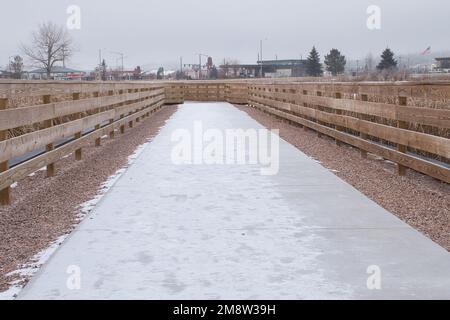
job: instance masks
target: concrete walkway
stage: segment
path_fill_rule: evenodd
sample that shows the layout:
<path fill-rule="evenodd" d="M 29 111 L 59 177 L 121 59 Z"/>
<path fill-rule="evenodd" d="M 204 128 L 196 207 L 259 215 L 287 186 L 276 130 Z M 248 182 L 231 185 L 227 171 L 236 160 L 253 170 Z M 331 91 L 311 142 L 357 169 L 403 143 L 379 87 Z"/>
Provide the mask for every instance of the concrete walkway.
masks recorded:
<path fill-rule="evenodd" d="M 185 128 L 192 131 L 194 121 L 201 120 L 205 129 L 250 128 L 261 129 L 260 125 L 244 113 L 226 103 L 185 103 L 172 117 L 134 163 L 104 197 L 91 215 L 87 217 L 23 291 L 19 298 L 26 299 L 306 299 L 322 299 L 439 298 L 450 299 L 450 254 L 380 207 L 285 141 L 280 141 L 280 170 L 278 175 L 262 176 L 258 165 L 175 165 L 171 160 L 171 136 L 175 129 Z M 81 289 L 74 289 L 68 271 L 80 270 Z M 367 273 L 368 267 L 371 272 L 381 271 L 380 279 Z M 367 284 L 368 277 L 372 288 L 381 285 L 381 290 L 369 290 Z"/>

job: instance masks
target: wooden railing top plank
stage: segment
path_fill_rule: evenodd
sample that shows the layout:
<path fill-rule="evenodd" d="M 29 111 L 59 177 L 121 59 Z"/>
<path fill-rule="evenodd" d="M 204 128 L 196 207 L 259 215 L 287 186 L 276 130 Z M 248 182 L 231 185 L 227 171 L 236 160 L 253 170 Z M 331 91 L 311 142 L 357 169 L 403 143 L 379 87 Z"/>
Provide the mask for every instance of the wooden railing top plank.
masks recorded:
<path fill-rule="evenodd" d="M 107 96 L 92 98 L 59 102 L 12 109 L 0 110 L 0 130 L 10 129 L 32 124 L 47 120 L 80 112 L 89 111 L 98 108 L 109 106 L 123 102 L 136 100 L 149 97 L 156 95 L 161 95 L 165 92 L 160 88 L 159 90 L 130 93 L 125 93 L 121 95 Z"/>

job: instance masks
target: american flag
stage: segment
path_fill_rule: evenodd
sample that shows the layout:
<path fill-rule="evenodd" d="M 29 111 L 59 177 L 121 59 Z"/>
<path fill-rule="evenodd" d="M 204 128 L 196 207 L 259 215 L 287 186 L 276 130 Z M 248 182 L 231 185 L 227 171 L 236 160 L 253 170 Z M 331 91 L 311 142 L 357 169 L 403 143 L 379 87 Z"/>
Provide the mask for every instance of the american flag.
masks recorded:
<path fill-rule="evenodd" d="M 431 52 L 431 46 L 428 47 L 428 48 L 421 53 L 421 55 L 425 55 Z"/>

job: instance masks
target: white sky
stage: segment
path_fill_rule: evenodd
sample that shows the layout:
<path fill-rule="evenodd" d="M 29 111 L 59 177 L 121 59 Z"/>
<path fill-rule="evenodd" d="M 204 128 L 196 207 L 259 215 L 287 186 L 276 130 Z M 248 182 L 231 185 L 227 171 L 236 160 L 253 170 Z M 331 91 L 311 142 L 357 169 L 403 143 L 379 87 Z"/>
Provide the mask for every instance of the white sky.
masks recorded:
<path fill-rule="evenodd" d="M 185 63 L 199 63 L 196 53 L 201 52 L 212 56 L 217 65 L 225 58 L 232 58 L 244 63 L 252 63 L 256 61 L 259 48 L 259 40 L 264 38 L 264 55 L 265 59 L 305 57 L 314 44 L 322 55 L 334 47 L 339 48 L 348 58 L 361 58 L 371 51 L 376 57 L 388 45 L 397 53 L 418 53 L 431 45 L 434 52 L 450 49 L 448 33 L 450 29 L 450 1 L 446 0 L 272 0 L 76 0 L 2 0 L 0 26 L 2 42 L 0 49 L 0 66 L 7 65 L 8 57 L 19 53 L 19 43 L 29 41 L 31 33 L 40 22 L 52 21 L 64 26 L 68 17 L 66 10 L 69 5 L 78 5 L 81 9 L 81 30 L 70 31 L 77 45 L 77 51 L 68 66 L 85 69 L 93 68 L 98 62 L 98 49 L 103 48 L 108 65 L 116 66 L 116 56 L 109 52 L 115 51 L 124 52 L 126 56 L 125 63 L 126 67 L 142 66 L 149 69 L 162 65 L 168 68 L 176 68 L 179 64 L 179 57 L 183 55 Z M 367 15 L 366 10 L 369 5 L 378 5 L 381 9 L 381 30 L 370 31 L 366 26 Z"/>

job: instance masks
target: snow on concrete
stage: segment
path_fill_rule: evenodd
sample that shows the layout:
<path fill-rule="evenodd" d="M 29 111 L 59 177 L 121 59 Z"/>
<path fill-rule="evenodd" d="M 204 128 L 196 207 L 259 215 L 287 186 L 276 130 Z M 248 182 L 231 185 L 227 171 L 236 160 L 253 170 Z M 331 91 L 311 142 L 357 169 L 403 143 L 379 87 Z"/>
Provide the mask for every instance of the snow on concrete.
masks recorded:
<path fill-rule="evenodd" d="M 143 148 L 134 161 L 97 204 L 92 212 L 44 266 L 19 296 L 23 299 L 292 299 L 450 298 L 450 254 L 405 224 L 285 141 L 280 141 L 280 172 L 273 176 L 261 176 L 259 165 L 176 165 L 171 162 L 172 134 L 177 129 L 192 130 L 194 122 L 201 120 L 205 127 L 221 130 L 233 128 L 261 128 L 260 124 L 227 103 L 187 103 L 177 111 L 162 129 L 157 137 Z M 69 285 L 73 279 L 79 280 L 80 288 Z M 371 270 L 380 270 L 381 274 L 373 274 Z M 72 273 L 74 265 L 80 273 Z"/>
<path fill-rule="evenodd" d="M 103 197 L 122 175 L 126 172 L 127 168 L 133 164 L 133 163 L 138 157 L 150 142 L 152 140 L 148 138 L 148 141 L 137 147 L 133 154 L 128 157 L 128 161 L 126 165 L 118 170 L 105 181 L 100 188 L 96 196 L 91 199 L 80 205 L 80 208 L 78 217 L 80 221 L 84 219 L 85 216 L 91 212 Z"/>
<path fill-rule="evenodd" d="M 66 234 L 61 236 L 49 245 L 49 247 L 43 250 L 34 256 L 29 263 L 8 274 L 7 276 L 19 275 L 18 279 L 11 283 L 9 289 L 3 292 L 0 292 L 0 300 L 12 300 L 16 298 L 23 288 L 21 284 L 23 279 L 32 277 L 47 261 L 55 252 L 61 244 L 65 241 L 69 234 Z M 105 181 L 99 189 L 97 194 L 91 199 L 80 205 L 79 211 L 77 216 L 78 221 L 82 221 L 95 207 L 108 191 L 126 170 L 137 159 L 140 154 L 150 142 L 152 138 L 150 138 L 143 144 L 137 147 L 133 154 L 128 157 L 128 161 L 126 165 L 118 170 Z M 17 187 L 17 182 L 10 186 L 13 188 Z M 38 171 L 46 170 L 46 167 L 42 167 Z M 30 177 L 36 175 L 33 172 Z M 71 156 L 67 155 L 64 158 Z"/>

